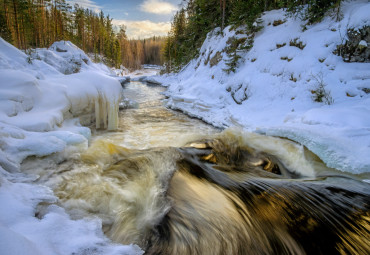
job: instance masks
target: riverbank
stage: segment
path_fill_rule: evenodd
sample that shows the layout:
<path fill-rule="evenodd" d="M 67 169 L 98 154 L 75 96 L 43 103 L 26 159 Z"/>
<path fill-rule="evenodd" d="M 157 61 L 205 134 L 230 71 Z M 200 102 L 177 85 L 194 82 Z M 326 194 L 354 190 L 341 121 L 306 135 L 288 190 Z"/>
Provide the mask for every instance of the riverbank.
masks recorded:
<path fill-rule="evenodd" d="M 266 11 L 261 18 L 261 30 L 255 34 L 253 45 L 249 51 L 237 51 L 241 58 L 234 73 L 225 72 L 229 58 L 226 53 L 232 40 L 242 40 L 249 36 L 241 30 L 225 28 L 222 35 L 218 29 L 209 33 L 200 50 L 198 58 L 193 60 L 177 74 L 150 77 L 151 79 L 168 87 L 166 94 L 169 98 L 166 103 L 168 107 L 179 110 L 219 127 L 231 127 L 236 126 L 248 131 L 291 139 L 305 146 L 317 155 L 330 167 L 354 174 L 370 173 L 370 101 L 370 63 L 362 62 L 350 62 L 332 53 L 349 38 L 348 31 L 358 31 L 370 25 L 369 13 L 370 5 L 367 1 L 349 1 L 342 3 L 342 18 L 339 22 L 329 16 L 319 23 L 308 25 L 298 18 L 290 16 L 283 10 Z M 370 41 L 365 43 L 370 47 Z"/>
<path fill-rule="evenodd" d="M 35 183 L 39 175 L 21 171 L 21 164 L 24 159 L 31 157 L 46 159 L 50 154 L 53 163 L 50 167 L 55 167 L 74 154 L 86 150 L 91 136 L 90 129 L 81 125 L 96 124 L 97 128 L 115 130 L 118 126 L 118 105 L 121 98 L 121 85 L 107 66 L 93 63 L 85 53 L 69 42 L 57 42 L 48 49 L 38 49 L 26 55 L 0 38 L 0 208 L 0 254 L 91 254 L 143 254 L 137 246 L 126 246 L 115 244 L 103 235 L 100 219 L 88 220 L 72 220 L 65 210 L 57 205 L 58 199 L 50 188 Z M 49 204 L 42 217 L 37 215 L 39 204 Z"/>

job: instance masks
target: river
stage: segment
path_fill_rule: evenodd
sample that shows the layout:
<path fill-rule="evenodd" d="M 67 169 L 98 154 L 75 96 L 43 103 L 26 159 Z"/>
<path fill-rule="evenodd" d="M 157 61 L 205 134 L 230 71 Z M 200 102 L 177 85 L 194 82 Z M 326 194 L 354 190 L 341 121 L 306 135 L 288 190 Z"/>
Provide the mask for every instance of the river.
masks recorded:
<path fill-rule="evenodd" d="M 73 219 L 88 217 L 98 217 L 102 219 L 104 233 L 113 241 L 125 244 L 136 243 L 149 254 L 370 254 L 370 186 L 361 181 L 361 176 L 348 175 L 326 167 L 316 156 L 300 145 L 288 140 L 245 132 L 237 129 L 219 130 L 198 120 L 168 109 L 163 106 L 165 88 L 132 81 L 125 85 L 123 93 L 130 100 L 129 107 L 120 111 L 119 131 L 111 132 L 95 130 L 88 150 L 66 161 L 55 162 L 55 159 L 28 159 L 23 165 L 23 170 L 33 171 L 41 177 L 35 182 L 44 184 L 52 188 L 59 199 L 59 204 L 66 209 Z M 38 206 L 38 217 L 42 217 L 47 204 Z"/>

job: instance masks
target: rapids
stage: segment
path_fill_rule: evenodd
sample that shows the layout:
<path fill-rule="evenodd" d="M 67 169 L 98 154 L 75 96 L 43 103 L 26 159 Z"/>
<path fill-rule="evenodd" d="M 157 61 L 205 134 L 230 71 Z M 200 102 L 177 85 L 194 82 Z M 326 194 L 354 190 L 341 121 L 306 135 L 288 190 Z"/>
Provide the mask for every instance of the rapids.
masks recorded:
<path fill-rule="evenodd" d="M 23 165 L 23 170 L 41 176 L 35 182 L 44 184 L 52 188 L 59 199 L 59 203 L 75 219 L 99 217 L 102 221 L 104 233 L 114 241 L 125 244 L 136 243 L 149 254 L 370 254 L 370 185 L 362 181 L 366 176 L 350 175 L 326 167 L 319 158 L 302 146 L 286 139 L 265 136 L 234 129 L 221 131 L 197 120 L 163 107 L 164 96 L 160 94 L 165 88 L 132 81 L 123 88 L 124 96 L 135 102 L 119 112 L 119 131 L 112 132 L 93 130 L 93 139 L 87 151 L 66 161 L 56 162 L 50 159 L 27 159 Z M 39 204 L 37 217 L 43 217 L 49 205 Z"/>

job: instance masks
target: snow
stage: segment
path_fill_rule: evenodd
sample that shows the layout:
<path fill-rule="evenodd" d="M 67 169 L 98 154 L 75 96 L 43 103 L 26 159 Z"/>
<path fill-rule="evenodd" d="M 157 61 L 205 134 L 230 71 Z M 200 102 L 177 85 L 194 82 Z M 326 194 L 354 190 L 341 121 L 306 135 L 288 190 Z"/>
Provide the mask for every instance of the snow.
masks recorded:
<path fill-rule="evenodd" d="M 359 46 L 367 47 L 368 46 L 366 41 L 365 40 L 362 40 L 359 42 Z"/>
<path fill-rule="evenodd" d="M 62 56 L 58 56 L 56 51 L 43 49 L 38 49 L 34 55 L 40 52 L 46 56 L 50 53 L 53 61 L 44 61 L 35 59 L 28 61 L 27 55 L 0 39 L 0 128 L 2 149 L 13 164 L 18 165 L 24 158 L 32 155 L 43 156 L 62 151 L 66 149 L 67 145 L 87 143 L 90 133 L 80 124 L 89 124 L 95 120 L 96 126 L 113 130 L 117 128 L 118 110 L 118 105 L 121 98 L 121 87 L 116 78 L 110 77 L 106 71 L 108 67 L 102 68 L 92 63 L 85 54 L 70 42 L 56 42 L 51 48 L 63 49 Z M 85 58 L 89 64 L 82 65 L 81 72 L 68 75 L 63 74 L 57 70 L 60 62 L 67 69 L 68 65 L 59 59 L 70 59 L 74 56 Z M 73 126 L 74 131 L 65 130 L 65 120 L 80 118 Z M 1 166 L 8 165 L 11 163 L 0 162 Z M 96 114 L 95 108 L 99 109 L 101 114 Z M 45 142 L 39 145 L 40 138 Z M 74 136 L 74 142 L 71 142 L 71 136 Z M 53 67 L 45 62 L 53 63 Z"/>
<path fill-rule="evenodd" d="M 137 246 L 125 246 L 113 244 L 104 236 L 101 230 L 101 220 L 95 219 L 71 220 L 63 209 L 55 205 L 48 206 L 45 211 L 39 214 L 35 218 L 37 207 L 40 203 L 51 204 L 55 203 L 57 199 L 48 188 L 39 185 L 20 183 L 13 183 L 8 181 L 0 175 L 0 205 L 7 210 L 0 210 L 0 254 L 73 254 L 143 254 Z"/>
<path fill-rule="evenodd" d="M 263 29 L 256 34 L 253 46 L 248 52 L 244 52 L 236 72 L 228 74 L 221 69 L 227 68 L 225 61 L 227 57 L 224 50 L 230 37 L 246 37 L 227 27 L 223 37 L 217 28 L 209 33 L 200 50 L 199 58 L 193 60 L 177 74 L 150 77 L 150 79 L 168 87 L 166 94 L 169 98 L 166 103 L 169 108 L 181 110 L 189 115 L 200 118 L 213 125 L 223 128 L 237 126 L 249 131 L 270 135 L 289 138 L 305 146 L 317 155 L 330 167 L 353 174 L 370 173 L 370 94 L 366 92 L 370 89 L 370 63 L 347 63 L 333 53 L 337 45 L 344 43 L 347 29 L 357 29 L 370 24 L 370 3 L 366 1 L 343 1 L 342 6 L 343 18 L 338 22 L 330 17 L 325 18 L 322 22 L 304 27 L 304 21 L 286 14 L 285 10 L 276 10 L 265 12 L 261 18 Z M 315 102 L 315 94 L 322 87 L 328 97 L 321 102 Z M 208 60 L 215 56 L 219 51 L 223 59 L 216 65 L 211 66 Z M 271 24 L 276 20 L 286 21 L 277 27 Z M 302 47 L 298 47 L 300 42 Z"/>
<path fill-rule="evenodd" d="M 102 64 L 93 63 L 86 53 L 84 52 L 72 43 L 68 41 L 60 41 L 54 43 L 47 49 L 39 49 L 31 54 L 32 58 L 38 59 L 42 60 L 55 68 L 60 72 L 64 74 L 71 74 L 80 69 L 85 70 L 94 70 L 105 73 L 113 76 L 114 72 L 106 66 Z"/>
<path fill-rule="evenodd" d="M 115 244 L 103 235 L 100 219 L 72 220 L 62 208 L 56 205 L 58 200 L 50 189 L 44 186 L 27 183 L 38 179 L 38 176 L 20 172 L 20 165 L 25 158 L 32 156 L 41 157 L 53 155 L 57 161 L 62 161 L 67 157 L 87 149 L 91 133 L 90 129 L 84 126 L 95 122 L 97 128 L 116 129 L 118 125 L 118 108 L 121 97 L 122 87 L 112 71 L 104 65 L 93 63 L 85 53 L 70 42 L 56 42 L 48 49 L 38 49 L 26 55 L 0 38 L 0 208 L 0 254 L 8 255 L 19 254 L 140 254 L 144 253 L 136 246 Z"/>

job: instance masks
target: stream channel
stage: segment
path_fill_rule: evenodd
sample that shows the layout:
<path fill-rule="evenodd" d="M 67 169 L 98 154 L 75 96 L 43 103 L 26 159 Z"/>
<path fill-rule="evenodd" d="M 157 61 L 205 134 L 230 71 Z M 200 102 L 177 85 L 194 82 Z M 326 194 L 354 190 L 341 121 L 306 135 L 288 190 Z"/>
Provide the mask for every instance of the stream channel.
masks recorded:
<path fill-rule="evenodd" d="M 72 218 L 97 217 L 102 219 L 104 233 L 113 241 L 125 244 L 137 244 L 148 254 L 353 254 L 370 254 L 370 185 L 362 181 L 360 176 L 349 175 L 326 167 L 319 158 L 302 146 L 286 139 L 265 136 L 234 129 L 220 130 L 176 111 L 169 110 L 163 106 L 165 88 L 137 82 L 130 82 L 124 86 L 123 92 L 129 107 L 120 111 L 119 130 L 114 132 L 94 130 L 89 150 L 66 161 L 55 163 L 29 159 L 23 166 L 25 171 L 32 171 L 41 177 L 35 182 L 50 186 L 59 199 L 58 204 L 65 208 Z M 38 217 L 42 217 L 48 205 L 38 206 Z M 34 165 L 44 164 L 43 169 Z"/>

